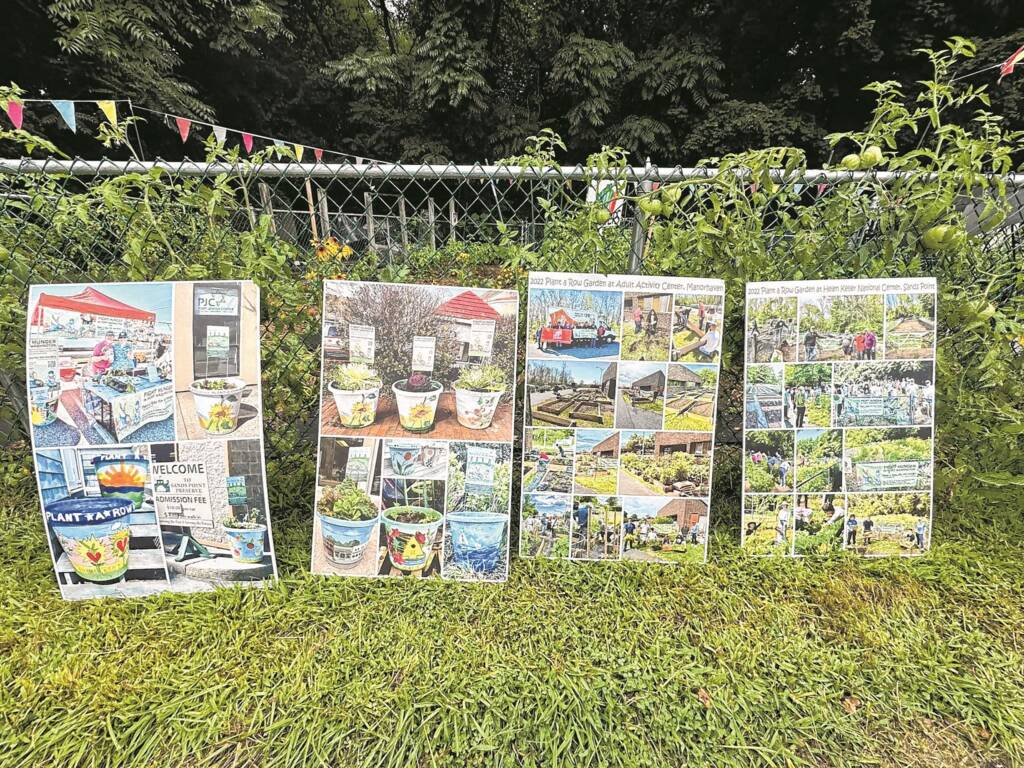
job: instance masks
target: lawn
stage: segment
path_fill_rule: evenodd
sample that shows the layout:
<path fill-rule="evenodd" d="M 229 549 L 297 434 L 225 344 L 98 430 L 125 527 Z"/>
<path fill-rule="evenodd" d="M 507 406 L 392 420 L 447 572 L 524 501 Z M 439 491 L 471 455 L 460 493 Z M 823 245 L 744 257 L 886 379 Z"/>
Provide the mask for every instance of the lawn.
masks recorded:
<path fill-rule="evenodd" d="M 576 493 L 607 495 L 614 495 L 617 491 L 617 471 L 602 470 L 590 475 L 581 475 L 577 472 L 575 477 Z"/>
<path fill-rule="evenodd" d="M 630 395 L 623 393 L 622 397 L 632 407 L 660 414 L 663 412 L 664 403 L 664 399 L 660 397 L 654 400 L 643 400 L 635 401 Z"/>
<path fill-rule="evenodd" d="M 682 413 L 666 409 L 665 414 L 664 426 L 666 430 L 681 431 L 711 431 L 712 427 L 712 418 L 709 416 L 704 416 L 690 412 L 686 413 Z"/>
<path fill-rule="evenodd" d="M 699 566 L 514 560 L 509 581 L 502 585 L 314 577 L 309 575 L 310 503 L 294 483 L 271 473 L 277 511 L 273 528 L 284 579 L 269 589 L 71 604 L 58 599 L 32 483 L 0 484 L 0 752 L 4 766 L 333 766 L 405 768 L 409 766 L 698 765 L 731 766 L 1008 766 L 1024 761 L 1024 558 L 1019 543 L 1024 527 L 1015 515 L 969 533 L 939 523 L 934 551 L 926 558 L 863 562 L 850 555 L 800 561 L 747 557 L 737 549 L 738 532 L 720 523 L 713 531 L 709 565 Z M 713 519 L 725 520 L 735 511 L 722 507 Z"/>
<path fill-rule="evenodd" d="M 670 337 L 667 329 L 652 336 L 643 331 L 636 333 L 632 322 L 624 323 L 624 327 L 620 357 L 624 360 L 655 361 L 669 361 L 669 354 Z"/>

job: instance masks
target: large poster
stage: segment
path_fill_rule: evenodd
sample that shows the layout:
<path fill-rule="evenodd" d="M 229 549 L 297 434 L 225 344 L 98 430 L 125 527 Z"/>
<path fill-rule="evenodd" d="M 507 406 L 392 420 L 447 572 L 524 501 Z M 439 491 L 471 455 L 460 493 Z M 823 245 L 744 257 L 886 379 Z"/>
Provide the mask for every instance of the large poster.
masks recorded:
<path fill-rule="evenodd" d="M 817 555 L 845 549 L 864 556 L 921 555 L 931 546 L 936 322 L 936 284 L 933 278 L 753 283 L 747 285 L 742 545 L 754 554 Z"/>
<path fill-rule="evenodd" d="M 724 285 L 720 280 L 533 272 L 529 278 L 520 552 L 523 556 L 591 560 L 626 559 L 657 562 L 703 562 L 706 557 L 717 394 L 721 355 Z"/>
<path fill-rule="evenodd" d="M 260 583 L 276 574 L 266 494 L 260 389 L 259 291 L 255 283 L 237 282 L 44 285 L 30 287 L 26 343 L 32 443 L 43 515 L 59 587 L 64 599 L 146 595 L 164 591 L 194 592 L 230 583 Z"/>
<path fill-rule="evenodd" d="M 319 449 L 311 567 L 315 574 L 406 577 L 437 576 L 448 579 L 498 581 L 506 579 L 509 565 L 509 534 L 518 292 L 479 288 L 327 281 L 324 288 Z"/>

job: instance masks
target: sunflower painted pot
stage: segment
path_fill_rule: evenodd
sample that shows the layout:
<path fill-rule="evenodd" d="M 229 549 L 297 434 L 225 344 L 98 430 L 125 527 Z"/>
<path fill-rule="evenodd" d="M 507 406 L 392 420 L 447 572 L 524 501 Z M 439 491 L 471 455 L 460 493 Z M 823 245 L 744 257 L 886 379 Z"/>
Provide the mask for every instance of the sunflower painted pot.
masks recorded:
<path fill-rule="evenodd" d="M 379 521 L 377 517 L 367 520 L 348 520 L 322 515 L 320 519 L 324 554 L 331 563 L 343 567 L 352 567 L 361 560 Z"/>
<path fill-rule="evenodd" d="M 430 431 L 433 427 L 437 408 L 443 386 L 439 381 L 430 381 L 430 388 L 424 391 L 410 391 L 400 388 L 400 382 L 393 383 L 392 388 L 399 415 L 399 420 L 402 427 L 409 432 L 418 433 Z"/>
<path fill-rule="evenodd" d="M 457 421 L 463 426 L 470 429 L 480 430 L 489 428 L 491 424 L 498 405 L 504 391 L 479 391 L 455 387 Z"/>
<path fill-rule="evenodd" d="M 237 562 L 244 563 L 261 563 L 264 557 L 264 535 L 267 529 L 265 525 L 258 525 L 251 528 L 236 528 L 224 527 L 224 531 L 231 545 L 232 558 Z"/>
<path fill-rule="evenodd" d="M 198 421 L 203 430 L 210 435 L 223 435 L 232 433 L 237 429 L 239 413 L 243 396 L 247 386 L 239 377 L 195 380 L 188 388 L 192 394 Z"/>
<path fill-rule="evenodd" d="M 394 567 L 403 571 L 414 571 L 421 570 L 428 564 L 438 530 L 442 523 L 442 517 L 440 513 L 428 507 L 412 506 L 397 506 L 382 512 L 382 520 L 389 558 Z"/>
<path fill-rule="evenodd" d="M 37 381 L 32 383 L 29 390 L 30 414 L 32 426 L 43 426 L 53 423 L 57 417 L 57 409 L 60 393 L 60 386 L 52 373 L 46 382 Z"/>
<path fill-rule="evenodd" d="M 135 457 L 95 457 L 92 461 L 100 491 L 102 497 L 129 499 L 133 503 L 135 511 L 142 508 L 145 498 L 145 486 L 149 476 L 149 463 L 146 459 Z"/>
<path fill-rule="evenodd" d="M 490 573 L 496 569 L 500 558 L 504 551 L 503 541 L 508 519 L 506 515 L 487 512 L 461 512 L 449 514 L 447 518 L 448 529 L 451 539 L 453 564 L 477 573 Z"/>
<path fill-rule="evenodd" d="M 380 390 L 380 386 L 357 390 L 345 390 L 337 388 L 331 381 L 328 386 L 335 403 L 341 425 L 350 428 L 361 428 L 372 425 L 375 420 Z"/>
<path fill-rule="evenodd" d="M 90 582 L 101 583 L 114 581 L 123 577 L 128 568 L 130 543 L 130 516 L 135 509 L 131 500 L 117 497 L 94 498 L 71 498 L 53 501 L 45 505 L 44 512 L 47 521 L 77 575 Z"/>

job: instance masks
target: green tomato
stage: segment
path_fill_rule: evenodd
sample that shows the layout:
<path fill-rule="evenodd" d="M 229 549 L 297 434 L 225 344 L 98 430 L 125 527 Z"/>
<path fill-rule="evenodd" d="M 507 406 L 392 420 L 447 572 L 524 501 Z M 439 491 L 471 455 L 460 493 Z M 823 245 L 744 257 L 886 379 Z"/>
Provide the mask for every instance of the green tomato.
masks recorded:
<path fill-rule="evenodd" d="M 883 156 L 881 148 L 876 145 L 870 145 L 859 156 L 860 168 L 869 168 L 879 164 L 883 161 Z"/>
<path fill-rule="evenodd" d="M 930 250 L 941 250 L 947 247 L 946 243 L 951 227 L 948 225 L 943 224 L 931 227 L 925 232 L 922 238 L 922 242 L 925 247 Z"/>
<path fill-rule="evenodd" d="M 599 208 L 594 211 L 594 219 L 597 224 L 606 224 L 611 218 L 611 213 L 605 208 Z"/>
<path fill-rule="evenodd" d="M 860 169 L 860 156 L 854 153 L 850 153 L 842 158 L 840 165 L 843 169 L 852 171 Z"/>
<path fill-rule="evenodd" d="M 681 194 L 681 189 L 676 186 L 671 186 L 663 189 L 661 193 L 662 200 L 664 204 L 670 207 L 679 201 Z"/>

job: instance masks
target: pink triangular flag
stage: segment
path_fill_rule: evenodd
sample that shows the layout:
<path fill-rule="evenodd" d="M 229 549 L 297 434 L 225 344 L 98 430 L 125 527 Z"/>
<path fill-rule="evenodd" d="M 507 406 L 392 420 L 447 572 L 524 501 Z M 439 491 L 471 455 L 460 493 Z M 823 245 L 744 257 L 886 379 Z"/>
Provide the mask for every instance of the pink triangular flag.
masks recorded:
<path fill-rule="evenodd" d="M 12 123 L 16 129 L 21 129 L 23 122 L 23 107 L 22 103 L 14 100 L 9 100 L 5 106 L 5 110 Z"/>
<path fill-rule="evenodd" d="M 179 134 L 183 143 L 187 140 L 190 130 L 191 124 L 191 120 L 181 117 L 175 117 L 175 120 Z"/>
<path fill-rule="evenodd" d="M 314 156 L 317 162 L 321 162 L 322 160 L 324 150 L 320 148 L 314 148 Z"/>
<path fill-rule="evenodd" d="M 247 153 L 251 153 L 253 145 L 253 138 L 252 134 L 246 133 L 241 133 L 243 145 Z"/>

